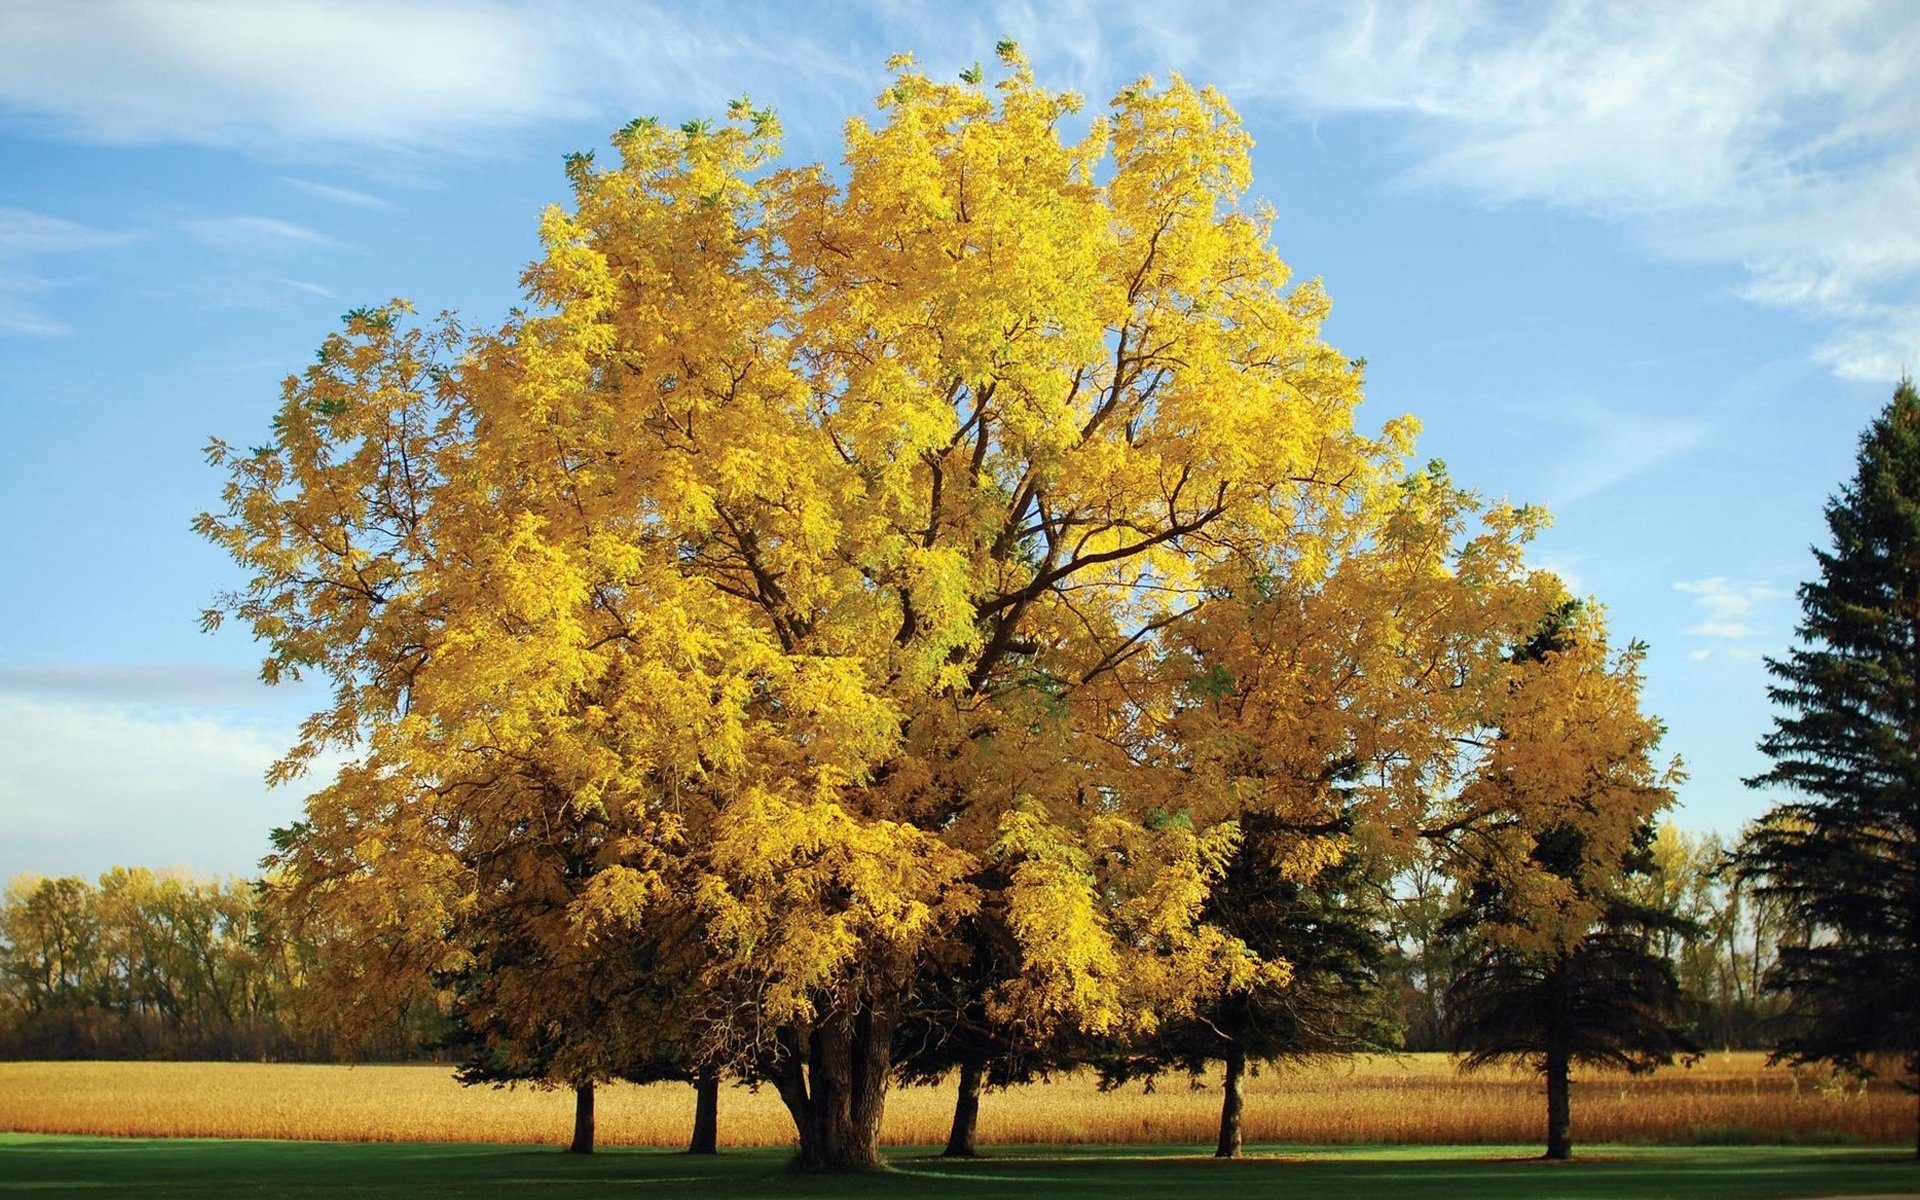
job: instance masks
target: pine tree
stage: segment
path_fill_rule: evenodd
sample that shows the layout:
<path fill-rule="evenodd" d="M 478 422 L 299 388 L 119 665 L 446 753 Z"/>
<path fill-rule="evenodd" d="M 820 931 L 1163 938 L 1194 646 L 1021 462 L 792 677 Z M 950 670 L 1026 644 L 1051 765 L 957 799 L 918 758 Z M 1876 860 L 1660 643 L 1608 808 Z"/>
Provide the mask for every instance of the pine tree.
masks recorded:
<path fill-rule="evenodd" d="M 989 998 L 1017 972 L 1020 946 L 998 908 L 976 914 L 962 924 L 951 961 L 930 963 L 914 987 L 912 1007 L 895 1030 L 895 1059 L 900 1082 L 916 1086 L 936 1086 L 952 1078 L 956 1084 L 954 1112 L 943 1157 L 969 1158 L 978 1155 L 977 1128 L 983 1091 L 1037 1082 L 1054 1073 L 1074 1070 L 1085 1063 L 1095 1041 L 1070 1029 L 1039 1027 L 997 1010 Z"/>
<path fill-rule="evenodd" d="M 1455 1041 L 1469 1069 L 1504 1059 L 1521 1061 L 1545 1077 L 1547 1118 L 1546 1159 L 1571 1157 L 1570 1074 L 1575 1063 L 1647 1071 L 1692 1048 L 1675 1024 L 1680 994 L 1671 966 L 1652 949 L 1656 933 L 1694 933 L 1690 923 L 1634 899 L 1627 881 L 1650 870 L 1655 817 L 1671 802 L 1679 765 L 1659 771 L 1652 759 L 1662 727 L 1638 709 L 1640 644 L 1612 657 L 1598 614 L 1571 600 L 1513 655 L 1519 674 L 1499 723 L 1500 733 L 1465 798 L 1494 818 L 1471 844 L 1448 847 L 1470 891 L 1458 923 L 1471 948 L 1447 995 Z"/>
<path fill-rule="evenodd" d="M 1900 1061 L 1920 1092 L 1920 399 L 1911 380 L 1901 380 L 1891 402 L 1862 436 L 1855 477 L 1825 507 L 1833 548 L 1814 551 L 1820 577 L 1800 586 L 1799 646 L 1769 663 L 1775 727 L 1759 744 L 1774 764 L 1748 785 L 1783 787 L 1798 795 L 1770 811 L 1745 843 L 1742 869 L 1812 932 L 1805 945 L 1782 948 L 1767 985 L 1788 995 L 1800 1022 L 1778 1051 L 1794 1061 L 1823 1060 L 1868 1076 L 1888 1060 Z"/>
<path fill-rule="evenodd" d="M 1696 931 L 1687 922 L 1653 907 L 1633 902 L 1622 888 L 1601 896 L 1601 917 L 1585 935 L 1572 945 L 1530 950 L 1499 938 L 1481 939 L 1447 994 L 1455 1042 L 1469 1070 L 1501 1060 L 1531 1063 L 1545 1078 L 1547 1093 L 1547 1159 L 1571 1158 L 1571 1067 L 1576 1064 L 1647 1072 L 1695 1048 L 1675 1022 L 1681 994 L 1671 965 L 1652 950 L 1652 940 L 1662 932 L 1684 936 Z M 1557 875 L 1579 856 L 1577 832 L 1562 828 L 1540 838 L 1533 857 L 1543 870 Z M 1463 920 L 1496 927 L 1504 921 L 1509 899 L 1501 888 L 1480 880 Z M 1627 864 L 1628 872 L 1646 867 L 1643 851 Z"/>
<path fill-rule="evenodd" d="M 1385 896 L 1377 881 L 1380 870 L 1364 853 L 1349 853 L 1305 881 L 1292 877 L 1279 865 L 1304 837 L 1267 814 L 1251 813 L 1243 820 L 1243 839 L 1224 876 L 1211 891 L 1205 915 L 1265 958 L 1290 964 L 1285 984 L 1260 983 L 1222 993 L 1187 1017 L 1170 1020 L 1101 1066 L 1103 1088 L 1181 1070 L 1198 1079 L 1216 1061 L 1224 1068 L 1216 1157 L 1241 1156 L 1246 1075 L 1261 1065 L 1297 1063 L 1393 1049 L 1400 1039 L 1388 1011 L 1388 995 L 1382 980 L 1385 958 Z"/>

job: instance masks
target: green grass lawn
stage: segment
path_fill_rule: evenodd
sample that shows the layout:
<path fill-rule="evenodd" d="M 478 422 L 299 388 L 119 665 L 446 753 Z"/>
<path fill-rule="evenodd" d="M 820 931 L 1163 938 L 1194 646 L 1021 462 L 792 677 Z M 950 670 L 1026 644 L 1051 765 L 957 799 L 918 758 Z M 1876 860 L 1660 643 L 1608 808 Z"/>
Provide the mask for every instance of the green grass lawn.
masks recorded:
<path fill-rule="evenodd" d="M 612 1149 L 581 1159 L 546 1148 L 429 1144 L 362 1144 L 200 1140 L 136 1140 L 0 1134 L 0 1195 L 67 1195 L 147 1197 L 405 1197 L 674 1198 L 889 1196 L 985 1197 L 1040 1196 L 1053 1200 L 1089 1197 L 1285 1196 L 1323 1200 L 1352 1197 L 1428 1200 L 1465 1198 L 1788 1197 L 1920 1192 L 1920 1165 L 1892 1150 L 1784 1147 L 1593 1147 L 1571 1164 L 1543 1164 L 1523 1147 L 1258 1147 L 1248 1160 L 1218 1163 L 1192 1148 L 1087 1147 L 1007 1149 L 969 1163 L 942 1162 L 926 1151 L 895 1150 L 888 1171 L 849 1179 L 793 1175 L 782 1150 L 737 1151 L 702 1160 L 660 1151 Z"/>

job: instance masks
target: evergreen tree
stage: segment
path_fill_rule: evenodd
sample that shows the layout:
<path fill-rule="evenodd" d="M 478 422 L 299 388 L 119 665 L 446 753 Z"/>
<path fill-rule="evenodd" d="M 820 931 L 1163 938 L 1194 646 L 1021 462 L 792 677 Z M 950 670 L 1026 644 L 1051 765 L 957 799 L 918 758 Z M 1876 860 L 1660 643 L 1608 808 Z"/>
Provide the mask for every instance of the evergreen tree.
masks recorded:
<path fill-rule="evenodd" d="M 1019 946 L 1002 909 L 996 906 L 971 917 L 961 926 L 953 960 L 929 964 L 914 988 L 913 1006 L 895 1031 L 895 1058 L 900 1081 L 913 1086 L 937 1086 L 951 1076 L 956 1078 L 955 1108 L 943 1157 L 976 1157 L 978 1121 L 982 1092 L 1042 1080 L 1054 1072 L 1072 1070 L 1085 1063 L 1094 1040 L 1070 1029 L 1046 1028 L 998 1013 L 989 998 L 1018 970 Z"/>
<path fill-rule="evenodd" d="M 1768 812 L 1743 848 L 1743 871 L 1812 933 L 1804 945 L 1782 948 L 1767 985 L 1788 995 L 1800 1021 L 1778 1050 L 1795 1061 L 1824 1060 L 1867 1076 L 1887 1060 L 1899 1061 L 1920 1092 L 1920 523 L 1920 399 L 1911 380 L 1901 380 L 1890 403 L 1862 436 L 1855 477 L 1826 506 L 1832 549 L 1814 549 L 1820 577 L 1801 586 L 1800 644 L 1783 659 L 1768 659 L 1776 725 L 1759 745 L 1774 765 L 1748 785 L 1783 787 L 1798 795 Z"/>
<path fill-rule="evenodd" d="M 1389 1013 L 1389 996 L 1382 979 L 1387 950 L 1385 897 L 1377 882 L 1378 868 L 1364 853 L 1350 852 L 1306 881 L 1291 877 L 1278 865 L 1301 840 L 1300 833 L 1257 811 L 1243 818 L 1243 839 L 1224 877 L 1212 888 L 1205 915 L 1266 959 L 1287 962 L 1292 970 L 1285 985 L 1261 983 L 1224 992 L 1186 1018 L 1171 1020 L 1101 1068 L 1104 1087 L 1180 1069 L 1197 1078 L 1214 1062 L 1223 1064 L 1223 1093 L 1216 1157 L 1238 1157 L 1241 1151 L 1245 1077 L 1257 1064 L 1294 1062 L 1392 1049 L 1400 1040 Z"/>
<path fill-rule="evenodd" d="M 1682 999 L 1671 964 L 1653 950 L 1653 940 L 1662 933 L 1686 937 L 1696 929 L 1675 915 L 1632 900 L 1622 888 L 1602 896 L 1600 920 L 1574 944 L 1531 949 L 1500 938 L 1480 939 L 1447 994 L 1455 1041 L 1469 1070 L 1497 1061 L 1516 1060 L 1532 1065 L 1545 1077 L 1547 1093 L 1547 1159 L 1571 1157 L 1571 1068 L 1575 1063 L 1644 1073 L 1695 1048 L 1674 1021 Z M 1544 871 L 1566 878 L 1580 855 L 1577 832 L 1559 828 L 1538 839 L 1533 859 Z M 1508 902 L 1505 890 L 1482 879 L 1460 922 L 1499 928 Z M 1625 866 L 1636 874 L 1647 866 L 1643 851 Z"/>
<path fill-rule="evenodd" d="M 1465 799 L 1489 817 L 1469 848 L 1450 847 L 1470 891 L 1457 925 L 1471 938 L 1465 964 L 1453 980 L 1446 1003 L 1467 1069 L 1502 1060 L 1519 1060 L 1541 1073 L 1546 1083 L 1548 1160 L 1571 1157 L 1570 1074 L 1574 1063 L 1645 1071 L 1692 1047 L 1674 1024 L 1680 994 L 1671 966 L 1654 951 L 1653 938 L 1662 932 L 1693 933 L 1690 923 L 1634 898 L 1628 880 L 1651 871 L 1655 817 L 1670 802 L 1678 764 L 1661 771 L 1651 761 L 1662 727 L 1638 711 L 1640 645 L 1612 657 L 1598 615 L 1570 601 L 1513 654 L 1518 673 L 1493 745 Z"/>

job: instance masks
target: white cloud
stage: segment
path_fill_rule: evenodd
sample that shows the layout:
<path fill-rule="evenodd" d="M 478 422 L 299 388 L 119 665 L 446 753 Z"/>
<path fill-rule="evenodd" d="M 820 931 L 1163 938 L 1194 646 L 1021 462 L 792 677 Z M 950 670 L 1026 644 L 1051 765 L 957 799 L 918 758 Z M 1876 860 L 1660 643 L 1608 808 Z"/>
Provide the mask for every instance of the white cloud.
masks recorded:
<path fill-rule="evenodd" d="M 356 190 L 299 178 L 282 176 L 280 182 L 310 195 L 333 202 L 359 208 L 379 210 L 389 209 L 393 207 L 391 202 L 381 197 Z"/>
<path fill-rule="evenodd" d="M 46 254 L 69 253 L 115 245 L 127 241 L 131 235 L 93 229 L 65 219 L 16 208 L 0 208 L 0 261 Z"/>
<path fill-rule="evenodd" d="M 28 301 L 29 296 L 50 290 L 57 284 L 25 268 L 26 261 L 47 256 L 71 255 L 118 245 L 129 240 L 132 235 L 90 228 L 65 219 L 17 208 L 0 208 L 0 330 L 40 337 L 69 335 L 73 327 L 44 313 Z"/>
<path fill-rule="evenodd" d="M 276 253 L 307 249 L 327 248 L 337 245 L 332 239 L 306 226 L 276 218 L 256 215 L 237 215 L 183 222 L 181 227 L 198 241 L 220 251 L 239 254 Z"/>
<path fill-rule="evenodd" d="M 24 295 L 46 289 L 45 281 L 29 275 L 0 271 L 0 330 L 35 337 L 59 337 L 73 333 L 73 326 L 41 312 L 26 301 Z"/>
<path fill-rule="evenodd" d="M 203 0 L 190 4 L 153 0 L 114 0 L 58 4 L 15 0 L 0 7 L 0 102 L 86 139 L 112 143 L 175 141 L 272 147 L 290 142 L 418 146 L 452 134 L 571 112 L 553 40 L 535 8 L 438 0 L 399 5 L 361 0 Z"/>
<path fill-rule="evenodd" d="M 1765 634 L 1767 628 L 1756 621 L 1762 609 L 1770 602 L 1787 595 L 1781 590 L 1762 584 L 1714 576 L 1697 580 L 1676 582 L 1673 588 L 1691 597 L 1702 618 L 1684 631 L 1693 637 L 1708 639 L 1709 645 L 1696 648 L 1687 654 L 1690 660 L 1701 661 L 1718 652 L 1732 658 L 1746 660 L 1756 657 L 1757 652 L 1746 643 Z"/>
<path fill-rule="evenodd" d="M 1746 300 L 1811 315 L 1831 330 L 1816 354 L 1842 376 L 1886 380 L 1920 348 L 1920 240 L 1912 216 L 1920 207 L 1920 105 L 1913 101 L 1911 64 L 1920 53 L 1920 10 L 1902 0 L 1861 0 L 1810 5 L 1791 0 L 1705 0 L 1685 5 L 1561 1 L 1515 8 L 1466 0 L 1278 10 L 1239 35 L 1234 60 L 1251 93 L 1307 113 L 1386 113 L 1407 122 L 1408 184 L 1464 192 L 1492 202 L 1544 201 L 1620 221 L 1656 251 L 1676 258 L 1730 265 L 1747 271 Z"/>
<path fill-rule="evenodd" d="M 338 299 L 337 293 L 327 287 L 307 281 L 283 278 L 279 281 L 281 285 L 291 290 L 326 299 Z"/>
<path fill-rule="evenodd" d="M 810 6 L 748 9 L 614 0 L 302 0 L 96 0 L 92 3 L 0 0 L 0 111 L 57 135 L 110 144 L 189 143 L 238 147 L 283 161 L 330 149 L 462 155 L 489 153 L 504 133 L 546 122 L 589 118 L 612 125 L 662 106 L 694 116 L 714 112 L 749 88 L 783 91 L 782 119 L 830 135 L 850 108 L 862 107 L 880 87 L 891 31 L 862 46 L 848 22 L 874 19 L 890 30 L 899 26 L 885 2 L 824 16 Z M 287 175 L 286 184 L 341 204 L 385 208 L 382 197 Z M 990 32 L 973 43 L 991 48 Z"/>
<path fill-rule="evenodd" d="M 292 741 L 292 728 L 220 718 L 184 709 L 151 709 L 62 697 L 0 694 L 0 875 L 1 879 L 23 872 L 95 875 L 114 865 L 187 866 L 218 873 L 248 873 L 268 847 L 266 832 L 298 815 L 301 785 L 269 792 L 262 781 L 264 770 Z"/>
<path fill-rule="evenodd" d="M 1237 101 L 1315 120 L 1340 114 L 1376 119 L 1398 134 L 1404 184 L 1491 201 L 1555 204 L 1619 223 L 1635 242 L 1660 255 L 1735 269 L 1745 301 L 1806 315 L 1825 329 L 1815 355 L 1841 376 L 1885 380 L 1920 354 L 1920 104 L 1913 103 L 1912 63 L 1920 60 L 1920 10 L 1907 0 L 1701 0 L 1688 4 L 1554 0 L 1519 6 L 1491 0 L 1317 1 L 1258 6 L 1130 0 L 1047 4 L 1008 0 L 957 9 L 878 0 L 825 12 L 810 6 L 699 7 L 607 0 L 426 0 L 401 6 L 366 0 L 199 0 L 98 0 L 94 4 L 0 0 L 0 106 L 60 132 L 106 142 L 184 141 L 239 146 L 278 155 L 324 145 L 455 152 L 482 150 L 504 130 L 562 118 L 618 119 L 662 105 L 705 111 L 747 88 L 776 91 L 789 126 L 830 127 L 878 90 L 880 61 L 893 49 L 918 49 L 938 74 L 987 56 L 999 36 L 1019 38 L 1046 79 L 1082 89 L 1095 104 L 1139 71 L 1176 69 L 1221 86 Z M 288 177 L 288 184 L 347 205 L 384 203 L 364 192 Z"/>
<path fill-rule="evenodd" d="M 287 684 L 272 689 L 260 681 L 256 673 L 243 667 L 196 663 L 118 663 L 110 664 L 57 664 L 0 666 L 0 694 L 54 701 L 116 705 L 157 705 L 202 708 L 252 708 L 295 700 L 314 701 L 314 695 L 308 683 Z"/>

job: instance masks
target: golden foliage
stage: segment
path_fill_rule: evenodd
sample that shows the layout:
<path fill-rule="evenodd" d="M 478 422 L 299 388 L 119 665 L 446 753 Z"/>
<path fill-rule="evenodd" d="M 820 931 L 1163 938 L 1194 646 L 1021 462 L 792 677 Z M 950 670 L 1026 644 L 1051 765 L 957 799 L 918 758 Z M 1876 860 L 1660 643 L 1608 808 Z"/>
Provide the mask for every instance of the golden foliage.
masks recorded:
<path fill-rule="evenodd" d="M 764 1053 L 766 1031 L 897 1012 L 918 969 L 954 957 L 961 922 L 985 912 L 1012 930 L 1020 962 L 990 999 L 1007 1020 L 1108 1030 L 1190 1008 L 1201 994 L 1288 976 L 1197 917 L 1253 806 L 1312 826 L 1353 782 L 1367 839 L 1405 849 L 1434 795 L 1468 773 L 1458 747 L 1507 685 L 1502 653 L 1558 593 L 1518 557 L 1539 512 L 1481 505 L 1435 471 L 1407 473 L 1413 421 L 1359 432 L 1360 368 L 1320 338 L 1329 300 L 1317 280 L 1295 285 L 1266 237 L 1272 213 L 1247 201 L 1250 139 L 1222 96 L 1177 78 L 1128 86 L 1076 141 L 1059 132 L 1080 98 L 1045 90 L 1010 45 L 1000 81 L 936 82 L 899 57 L 877 120 L 848 122 L 844 171 L 774 167 L 779 124 L 742 100 L 721 124 L 634 122 L 614 137 L 615 162 L 570 161 L 573 203 L 541 217 L 542 255 L 523 276 L 531 306 L 492 332 L 410 322 L 405 304 L 354 314 L 286 390 L 269 447 L 209 449 L 230 483 L 199 529 L 253 573 L 208 616 L 237 615 L 268 645 L 267 678 L 317 670 L 335 689 L 278 772 L 291 776 L 329 746 L 354 753 L 277 859 L 287 903 L 365 954 L 322 973 L 344 1007 L 392 1008 L 429 973 L 512 967 L 471 957 L 507 927 L 544 982 L 505 990 L 540 1029 L 575 1021 L 614 960 L 680 972 L 652 986 L 714 999 L 698 1026 L 716 1051 Z M 1285 852 L 1283 868 L 1307 878 L 1345 851 L 1341 837 L 1312 835 Z M 634 1047 L 610 1047 L 584 1070 L 602 1075 Z M 1566 772 L 1542 768 L 1538 804 Z"/>

